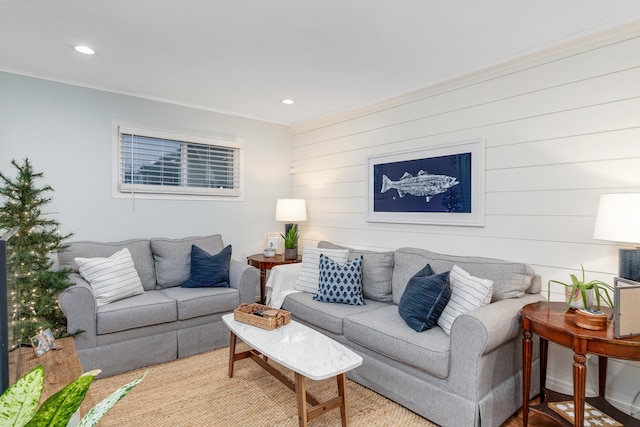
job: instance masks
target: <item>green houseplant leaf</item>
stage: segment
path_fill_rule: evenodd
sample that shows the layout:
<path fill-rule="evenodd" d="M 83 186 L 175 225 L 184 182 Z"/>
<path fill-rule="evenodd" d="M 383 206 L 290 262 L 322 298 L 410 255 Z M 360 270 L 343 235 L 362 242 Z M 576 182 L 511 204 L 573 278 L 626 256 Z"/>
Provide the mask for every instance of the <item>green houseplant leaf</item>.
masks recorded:
<path fill-rule="evenodd" d="M 80 406 L 92 381 L 101 371 L 99 370 L 93 370 L 82 375 L 46 400 L 30 421 L 25 425 L 28 427 L 39 427 L 43 426 L 60 427 L 66 427 L 70 419 Z"/>
<path fill-rule="evenodd" d="M 32 418 L 38 405 L 44 385 L 44 368 L 40 365 L 19 379 L 0 396 L 0 425 L 5 426 L 12 426 L 23 427 Z"/>
<path fill-rule="evenodd" d="M 121 387 L 90 410 L 82 419 L 76 427 L 94 427 L 104 415 L 119 401 L 125 396 L 138 384 L 144 379 L 148 371 L 146 371 L 143 375 L 129 383 Z"/>
<path fill-rule="evenodd" d="M 291 228 L 289 230 L 286 235 L 282 234 L 280 235 L 283 237 L 286 249 L 293 249 L 297 247 L 298 240 L 297 225 L 293 224 Z"/>
<path fill-rule="evenodd" d="M 102 371 L 98 370 L 91 371 L 84 374 L 45 401 L 40 408 L 36 411 L 44 386 L 44 368 L 40 365 L 18 380 L 0 396 L 0 426 L 5 427 L 66 427 L 69 421 L 77 411 L 85 397 L 91 382 Z M 142 376 L 119 389 L 90 410 L 77 426 L 81 427 L 95 426 L 102 417 L 121 399 L 146 376 L 146 372 Z"/>

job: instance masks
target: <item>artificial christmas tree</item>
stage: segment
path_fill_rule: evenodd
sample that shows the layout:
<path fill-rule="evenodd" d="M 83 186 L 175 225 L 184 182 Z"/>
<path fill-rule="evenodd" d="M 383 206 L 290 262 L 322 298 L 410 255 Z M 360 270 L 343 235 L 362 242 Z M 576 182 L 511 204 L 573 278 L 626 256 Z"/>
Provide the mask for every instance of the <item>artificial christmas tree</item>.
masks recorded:
<path fill-rule="evenodd" d="M 58 222 L 47 217 L 43 209 L 53 199 L 47 194 L 54 190 L 48 185 L 38 188 L 35 182 L 44 175 L 33 171 L 30 161 L 26 158 L 21 165 L 13 159 L 12 164 L 17 170 L 17 176 L 13 179 L 0 173 L 0 231 L 8 231 L 17 226 L 17 231 L 8 243 L 7 253 L 8 285 L 8 298 L 9 337 L 13 337 L 13 342 L 9 342 L 9 347 L 29 342 L 29 338 L 49 327 L 56 338 L 67 335 L 65 318 L 58 305 L 57 294 L 72 284 L 68 280 L 69 270 L 54 270 L 51 255 L 66 247 L 63 242 L 72 234 L 60 235 Z"/>

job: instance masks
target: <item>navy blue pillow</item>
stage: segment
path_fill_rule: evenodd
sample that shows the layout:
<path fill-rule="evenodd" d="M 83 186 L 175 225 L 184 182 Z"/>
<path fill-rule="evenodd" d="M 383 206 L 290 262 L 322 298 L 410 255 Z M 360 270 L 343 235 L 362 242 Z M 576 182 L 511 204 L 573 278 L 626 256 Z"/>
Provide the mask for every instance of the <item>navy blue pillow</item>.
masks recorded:
<path fill-rule="evenodd" d="M 180 286 L 184 288 L 213 287 L 229 287 L 229 272 L 232 249 L 231 245 L 228 245 L 217 254 L 211 255 L 207 252 L 196 245 L 192 245 L 191 252 L 190 278 Z"/>
<path fill-rule="evenodd" d="M 434 274 L 429 264 L 410 279 L 400 300 L 399 305 L 399 314 L 404 319 L 408 326 L 418 332 L 424 331 L 433 327 L 450 299 L 451 293 L 449 282 L 449 272 L 445 272 L 437 275 Z M 427 274 L 431 271 L 431 275 Z"/>
<path fill-rule="evenodd" d="M 324 254 L 320 254 L 319 267 L 319 280 L 318 291 L 313 297 L 314 300 L 322 302 L 341 303 L 352 305 L 365 305 L 362 288 L 362 266 L 363 256 L 360 256 L 342 266 Z"/>

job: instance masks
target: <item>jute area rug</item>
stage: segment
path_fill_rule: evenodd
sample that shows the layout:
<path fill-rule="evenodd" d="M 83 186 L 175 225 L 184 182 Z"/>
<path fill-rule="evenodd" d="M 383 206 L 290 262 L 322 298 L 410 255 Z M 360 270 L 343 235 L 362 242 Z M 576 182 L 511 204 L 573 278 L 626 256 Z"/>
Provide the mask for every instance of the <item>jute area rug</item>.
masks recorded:
<path fill-rule="evenodd" d="M 115 405 L 98 425 L 102 427 L 143 426 L 166 427 L 189 426 L 298 426 L 296 401 L 294 393 L 248 358 L 235 363 L 234 378 L 228 378 L 228 347 L 94 381 L 90 387 L 82 413 L 123 385 L 140 376 L 147 369 L 147 377 L 123 399 Z M 437 426 L 412 412 L 372 391 L 348 380 L 347 391 L 347 403 L 350 427 L 398 426 L 433 427 Z M 334 397 L 337 393 L 337 383 L 334 377 L 323 381 L 306 381 L 308 391 L 321 401 Z M 340 411 L 334 410 L 310 421 L 309 427 L 341 426 Z M 278 365 L 273 365 L 293 379 L 293 373 Z"/>

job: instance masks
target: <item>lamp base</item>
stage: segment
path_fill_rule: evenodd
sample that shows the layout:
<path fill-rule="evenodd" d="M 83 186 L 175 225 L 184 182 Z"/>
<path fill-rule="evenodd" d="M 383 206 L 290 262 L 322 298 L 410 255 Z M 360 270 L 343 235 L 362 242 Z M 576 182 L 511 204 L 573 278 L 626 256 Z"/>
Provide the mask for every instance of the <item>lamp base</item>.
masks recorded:
<path fill-rule="evenodd" d="M 620 277 L 638 282 L 640 282 L 640 248 L 635 249 L 619 249 L 619 275 Z"/>
<path fill-rule="evenodd" d="M 296 224 L 292 223 L 288 223 L 286 224 L 285 225 L 285 230 L 284 235 L 286 236 L 289 232 L 289 230 Z"/>

